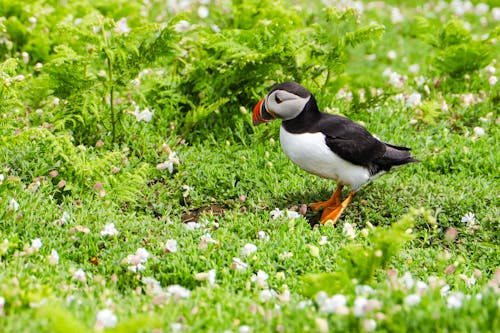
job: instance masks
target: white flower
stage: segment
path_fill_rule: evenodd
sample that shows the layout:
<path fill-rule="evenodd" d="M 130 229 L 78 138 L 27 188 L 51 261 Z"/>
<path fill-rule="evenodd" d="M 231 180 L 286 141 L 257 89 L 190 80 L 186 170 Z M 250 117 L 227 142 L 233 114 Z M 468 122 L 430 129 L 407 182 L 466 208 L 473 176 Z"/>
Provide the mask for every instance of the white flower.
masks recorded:
<path fill-rule="evenodd" d="M 284 212 L 279 209 L 280 208 L 276 208 L 270 212 L 271 217 L 275 220 L 284 216 Z"/>
<path fill-rule="evenodd" d="M 244 247 L 240 250 L 242 256 L 248 256 L 256 252 L 257 250 L 257 246 L 253 244 L 249 243 L 248 243 L 244 245 Z"/>
<path fill-rule="evenodd" d="M 326 236 L 321 236 L 321 238 L 319 242 L 319 245 L 324 245 L 328 243 L 328 237 Z"/>
<path fill-rule="evenodd" d="M 260 269 L 257 273 L 257 274 L 252 275 L 251 280 L 251 281 L 256 283 L 257 286 L 263 288 L 267 287 L 267 281 L 269 277 L 269 275 L 265 272 L 261 270 Z"/>
<path fill-rule="evenodd" d="M 269 235 L 267 235 L 265 231 L 259 230 L 257 234 L 257 238 L 264 241 L 268 241 L 270 239 Z"/>
<path fill-rule="evenodd" d="M 416 284 L 416 290 L 420 293 L 418 294 L 423 294 L 427 291 L 429 287 L 425 282 L 421 281 L 417 281 Z"/>
<path fill-rule="evenodd" d="M 391 11 L 391 20 L 393 24 L 395 24 L 400 23 L 404 21 L 404 17 L 401 12 L 399 8 L 395 7 L 393 7 Z"/>
<path fill-rule="evenodd" d="M 208 8 L 204 6 L 200 6 L 198 9 L 198 16 L 203 19 L 204 18 L 208 17 L 209 13 L 209 9 Z"/>
<path fill-rule="evenodd" d="M 159 171 L 160 170 L 168 169 L 170 173 L 173 173 L 174 169 L 174 165 L 176 165 L 180 164 L 180 160 L 177 156 L 177 153 L 175 152 L 171 152 L 169 155 L 168 159 L 164 162 L 157 165 L 156 167 Z"/>
<path fill-rule="evenodd" d="M 298 212 L 290 210 L 289 211 L 288 209 L 286 214 L 288 218 L 293 219 L 300 218 L 301 216 Z"/>
<path fill-rule="evenodd" d="M 205 272 L 195 274 L 195 279 L 199 281 L 207 281 L 210 285 L 214 285 L 215 284 L 216 276 L 216 271 L 217 270 L 213 269 L 211 271 Z"/>
<path fill-rule="evenodd" d="M 248 333 L 252 332 L 252 330 L 250 326 L 246 325 L 243 325 L 239 327 L 239 333 Z"/>
<path fill-rule="evenodd" d="M 128 269 L 136 273 L 136 272 L 145 270 L 147 268 L 142 264 L 146 263 L 146 262 L 150 255 L 146 249 L 142 248 L 138 248 L 135 254 L 131 254 L 129 255 L 125 258 L 125 262 L 129 264 L 130 265 Z"/>
<path fill-rule="evenodd" d="M 283 260 L 293 257 L 293 253 L 291 252 L 286 251 L 282 253 L 278 256 L 280 260 Z"/>
<path fill-rule="evenodd" d="M 497 77 L 493 75 L 493 77 L 492 75 L 489 79 L 489 84 L 490 86 L 494 86 L 496 85 L 498 81 Z"/>
<path fill-rule="evenodd" d="M 404 303 L 409 306 L 413 306 L 419 304 L 421 301 L 421 296 L 418 294 L 410 294 L 404 298 Z"/>
<path fill-rule="evenodd" d="M 150 122 L 154 113 L 154 111 L 150 111 L 149 108 L 147 108 L 142 111 L 141 112 L 139 106 L 136 106 L 136 108 L 134 112 L 131 113 L 136 117 L 136 120 L 140 122 L 141 121 Z"/>
<path fill-rule="evenodd" d="M 25 52 L 21 52 L 23 53 L 21 54 L 23 63 L 27 64 L 29 63 L 29 59 L 30 59 L 29 53 Z"/>
<path fill-rule="evenodd" d="M 8 209 L 9 208 L 10 210 L 17 211 L 18 211 L 19 207 L 19 205 L 17 201 L 13 198 L 12 198 L 9 203 Z"/>
<path fill-rule="evenodd" d="M 415 284 L 415 282 L 410 272 L 405 272 L 403 276 L 400 278 L 400 282 L 406 290 L 412 289 Z"/>
<path fill-rule="evenodd" d="M 4 174 L 0 174 L 0 186 L 2 184 L 5 179 L 5 178 Z"/>
<path fill-rule="evenodd" d="M 143 277 L 141 281 L 146 285 L 145 291 L 147 295 L 161 295 L 163 292 L 160 282 L 155 279 L 151 277 Z"/>
<path fill-rule="evenodd" d="M 86 282 L 86 276 L 85 272 L 81 269 L 79 269 L 73 273 L 73 279 L 82 282 Z"/>
<path fill-rule="evenodd" d="M 406 105 L 412 108 L 418 106 L 422 104 L 421 99 L 422 98 L 421 94 L 417 92 L 414 92 L 408 96 L 406 103 Z"/>
<path fill-rule="evenodd" d="M 200 249 L 204 250 L 208 248 L 208 244 L 215 244 L 216 242 L 211 236 L 211 235 L 207 233 L 202 236 L 201 237 L 200 241 L 199 246 Z"/>
<path fill-rule="evenodd" d="M 465 223 L 469 226 L 473 225 L 477 222 L 476 221 L 474 213 L 470 212 L 466 213 L 461 219 L 462 224 L 463 223 Z"/>
<path fill-rule="evenodd" d="M 184 20 L 180 20 L 174 27 L 174 29 L 178 32 L 183 32 L 187 31 L 190 27 L 190 23 L 188 21 Z"/>
<path fill-rule="evenodd" d="M 36 251 L 37 251 L 41 248 L 42 244 L 42 242 L 40 238 L 37 238 L 31 241 L 31 248 L 35 250 Z"/>
<path fill-rule="evenodd" d="M 189 298 L 191 294 L 191 291 L 179 285 L 172 285 L 168 287 L 167 288 L 166 292 L 168 296 L 171 296 L 175 298 Z"/>
<path fill-rule="evenodd" d="M 353 307 L 353 314 L 357 317 L 359 317 L 365 314 L 366 310 L 365 311 L 366 306 L 368 303 L 368 299 L 362 296 L 358 296 L 355 300 Z"/>
<path fill-rule="evenodd" d="M 102 231 L 101 229 L 100 235 L 103 236 L 114 236 L 118 234 L 119 233 L 117 229 L 115 227 L 114 223 L 109 223 L 105 225 L 105 226 Z"/>
<path fill-rule="evenodd" d="M 387 57 L 391 60 L 395 60 L 397 58 L 397 54 L 394 50 L 390 50 L 387 54 Z"/>
<path fill-rule="evenodd" d="M 358 295 L 365 294 L 365 295 L 369 295 L 373 293 L 374 291 L 372 287 L 367 285 L 356 285 L 355 289 L 355 293 Z"/>
<path fill-rule="evenodd" d="M 414 74 L 417 74 L 419 72 L 420 68 L 421 67 L 417 64 L 413 64 L 409 66 L 409 71 Z"/>
<path fill-rule="evenodd" d="M 320 291 L 316 296 L 315 300 L 319 307 L 319 312 L 329 313 L 348 314 L 349 311 L 346 305 L 347 304 L 347 300 L 345 296 L 340 294 L 333 295 L 332 297 L 328 297 L 326 293 Z"/>
<path fill-rule="evenodd" d="M 270 289 L 263 289 L 259 294 L 259 300 L 262 302 L 266 302 L 276 297 L 277 295 L 277 294 L 274 290 Z"/>
<path fill-rule="evenodd" d="M 188 230 L 194 230 L 202 227 L 203 226 L 199 223 L 191 221 L 192 222 L 188 222 L 184 224 L 184 227 Z"/>
<path fill-rule="evenodd" d="M 231 268 L 236 270 L 238 271 L 242 271 L 247 269 L 248 268 L 248 264 L 244 263 L 240 258 L 233 257 L 233 261 L 231 267 Z"/>
<path fill-rule="evenodd" d="M 117 321 L 118 321 L 117 317 L 112 311 L 108 309 L 105 309 L 98 312 L 96 318 L 96 322 L 95 327 L 97 330 L 101 330 L 104 328 L 113 328 L 117 325 Z"/>
<path fill-rule="evenodd" d="M 0 297 L 0 316 L 3 313 L 5 304 L 5 300 L 4 297 Z"/>
<path fill-rule="evenodd" d="M 345 235 L 351 239 L 354 239 L 356 236 L 356 232 L 352 225 L 353 224 L 348 223 L 344 223 L 343 230 L 344 235 Z"/>
<path fill-rule="evenodd" d="M 128 25 L 127 23 L 127 19 L 128 18 L 124 17 L 117 22 L 116 23 L 115 32 L 119 34 L 128 34 L 131 30 Z"/>
<path fill-rule="evenodd" d="M 51 253 L 48 257 L 48 261 L 50 265 L 54 266 L 58 264 L 59 260 L 59 256 L 57 251 L 54 248 L 53 250 L 52 248 Z"/>
<path fill-rule="evenodd" d="M 492 15 L 494 20 L 496 21 L 500 21 L 500 7 L 496 7 L 492 9 Z"/>
<path fill-rule="evenodd" d="M 458 309 L 462 307 L 463 300 L 464 298 L 464 294 L 460 292 L 455 292 L 450 294 L 449 294 L 447 298 L 447 307 L 450 309 Z"/>
<path fill-rule="evenodd" d="M 479 16 L 485 15 L 489 10 L 489 5 L 484 3 L 480 3 L 476 5 L 475 10 L 476 15 Z"/>
<path fill-rule="evenodd" d="M 362 326 L 364 331 L 367 332 L 372 332 L 376 330 L 377 324 L 375 320 L 370 318 L 371 319 L 364 319 L 362 322 Z"/>
<path fill-rule="evenodd" d="M 61 222 L 61 224 L 63 224 L 69 221 L 71 217 L 70 218 L 70 214 L 65 211 L 64 211 L 60 220 Z"/>
<path fill-rule="evenodd" d="M 177 241 L 173 239 L 168 239 L 164 246 L 164 251 L 168 253 L 173 253 L 177 252 Z"/>

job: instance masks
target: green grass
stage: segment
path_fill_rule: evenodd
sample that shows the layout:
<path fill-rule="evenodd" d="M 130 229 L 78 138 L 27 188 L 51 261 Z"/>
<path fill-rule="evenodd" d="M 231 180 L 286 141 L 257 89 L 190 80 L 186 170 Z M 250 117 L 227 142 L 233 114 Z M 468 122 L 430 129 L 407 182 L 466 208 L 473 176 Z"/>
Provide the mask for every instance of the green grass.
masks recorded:
<path fill-rule="evenodd" d="M 363 187 L 335 226 L 318 226 L 319 214 L 309 211 L 298 219 L 270 216 L 273 209 L 297 210 L 301 205 L 328 198 L 336 185 L 333 181 L 317 178 L 299 169 L 284 155 L 278 142 L 279 122 L 253 128 L 248 112 L 225 109 L 228 104 L 194 105 L 200 112 L 192 125 L 185 120 L 186 100 L 176 100 L 175 85 L 165 77 L 144 78 L 142 86 L 130 89 L 118 84 L 118 96 L 140 101 L 142 111 L 149 100 L 156 107 L 152 122 L 138 122 L 123 106 L 121 142 L 111 139 L 105 114 L 87 114 L 95 102 L 106 103 L 87 94 L 88 104 L 69 98 L 81 111 L 64 109 L 64 103 L 55 106 L 47 77 L 36 73 L 34 63 L 22 64 L 20 51 L 2 49 L 6 58 L 17 59 L 17 67 L 0 66 L 2 98 L 0 125 L 0 302 L 1 332 L 87 332 L 97 330 L 97 314 L 107 308 L 117 316 L 116 326 L 105 329 L 110 332 L 248 332 L 288 332 L 356 331 L 423 332 L 492 332 L 500 330 L 500 205 L 499 102 L 499 84 L 489 85 L 489 74 L 484 66 L 468 74 L 471 79 L 453 78 L 432 66 L 437 50 L 417 34 L 415 17 L 439 15 L 408 3 L 400 6 L 406 20 L 393 25 L 388 5 L 366 10 L 359 20 L 364 24 L 374 20 L 386 26 L 383 38 L 350 50 L 344 74 L 333 77 L 327 88 L 346 86 L 355 95 L 352 102 L 335 97 L 337 92 L 313 85 L 314 78 L 307 78 L 321 108 L 339 108 L 338 112 L 358 121 L 384 141 L 409 147 L 421 162 L 400 168 Z M 129 1 L 121 10 L 84 3 L 73 8 L 79 17 L 94 10 L 116 21 L 129 14 L 131 27 L 143 2 Z M 9 23 L 8 38 L 15 40 L 13 28 L 29 31 L 27 17 L 38 8 L 0 1 L 0 17 L 18 15 L 21 23 Z M 471 34 L 480 36 L 495 29 L 491 0 L 484 27 L 479 16 L 468 12 L 462 19 L 471 25 Z M 149 254 L 142 271 L 131 272 L 126 258 L 143 247 Z M 381 74 L 387 67 L 409 78 L 403 87 L 393 88 Z M 346 296 L 346 306 L 330 307 L 317 296 L 319 291 Z M 421 92 L 424 107 L 407 107 L 394 96 Z M 37 36 L 18 33 L 32 42 L 23 45 L 35 57 L 36 44 L 42 57 L 44 43 Z M 180 160 L 171 173 L 156 166 L 169 158 L 170 148 Z M 238 91 L 253 91 L 255 102 L 272 83 L 264 81 Z M 359 99 L 358 90 L 382 89 L 383 95 L 363 103 Z M 68 120 L 75 114 L 84 118 L 88 137 Z M 59 18 L 40 11 L 37 21 L 49 25 L 57 23 Z M 186 299 L 168 292 L 176 284 L 191 291 Z M 205 24 L 196 14 L 196 6 L 178 17 Z M 146 21 L 162 12 L 159 3 L 151 1 Z M 101 232 L 108 223 L 114 223 L 119 234 L 101 237 Z M 460 101 L 469 92 L 482 100 L 467 107 Z M 168 71 L 172 65 L 167 59 L 145 65 Z M 200 279 L 199 273 L 216 270 L 215 284 Z M 268 274 L 268 280 L 260 286 L 253 280 L 259 270 Z M 164 249 L 167 240 L 177 240 L 177 251 L 170 253 Z M 246 257 L 241 250 L 248 243 L 256 245 L 257 251 Z M 5 85 L 5 79 L 25 74 L 25 81 Z M 244 271 L 235 269 L 234 257 L 249 265 Z M 143 278 L 153 278 L 162 288 L 149 287 Z M 499 42 L 491 44 L 492 58 L 498 58 Z M 473 212 L 476 223 L 464 223 L 461 218 Z M 419 304 L 410 305 L 406 297 L 419 294 Z M 53 249 L 58 252 L 59 262 L 51 264 L 49 258 Z M 407 67 L 418 63 L 421 72 L 412 75 Z M 453 11 L 447 6 L 440 14 L 450 20 Z M 413 78 L 423 74 L 425 84 L 418 87 Z M 363 297 L 372 300 L 367 307 L 357 308 Z M 257 4 L 248 0 L 243 7 L 257 11 Z M 397 59 L 389 60 L 386 55 L 389 50 L 397 51 Z M 474 137 L 474 127 L 482 127 L 485 135 Z M 345 235 L 348 226 L 354 227 L 354 239 Z M 233 24 L 213 14 L 215 23 Z M 189 231 L 187 221 L 196 221 L 198 228 Z M 42 246 L 33 250 L 32 241 L 40 238 Z M 50 1 L 38 1 L 38 6 L 52 6 Z M 39 87 L 31 96 L 25 88 Z M 86 279 L 78 278 L 77 270 L 83 270 Z M 276 8 L 288 14 L 285 3 Z M 69 43 L 87 49 L 76 39 Z M 448 111 L 437 107 L 446 100 Z M 498 62 L 490 61 L 498 76 Z M 203 245 L 208 233 L 214 241 Z M 359 290 L 364 285 L 370 286 L 371 292 Z M 367 54 L 376 54 L 375 60 L 367 60 Z M 443 80 L 443 85 L 435 84 L 434 78 Z M 213 4 L 211 12 L 220 14 Z"/>

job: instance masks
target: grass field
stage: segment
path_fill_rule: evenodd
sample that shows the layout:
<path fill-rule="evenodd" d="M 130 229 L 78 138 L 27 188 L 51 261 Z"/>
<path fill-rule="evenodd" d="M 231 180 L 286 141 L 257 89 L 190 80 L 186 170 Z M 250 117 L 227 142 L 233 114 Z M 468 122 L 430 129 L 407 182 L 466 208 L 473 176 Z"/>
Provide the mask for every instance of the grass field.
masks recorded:
<path fill-rule="evenodd" d="M 481 2 L 358 1 L 120 1 L 44 1 L 0 0 L 0 140 L 0 332 L 331 332 L 500 332 L 500 151 L 500 101 L 498 75 L 500 68 L 500 5 L 495 0 Z M 294 79 L 313 91 L 322 110 L 347 116 L 363 125 L 383 141 L 412 148 L 412 154 L 421 161 L 396 170 L 363 187 L 336 225 L 318 225 L 319 215 L 304 205 L 329 198 L 336 183 L 305 173 L 286 158 L 279 145 L 279 122 L 252 127 L 251 110 L 275 83 Z"/>

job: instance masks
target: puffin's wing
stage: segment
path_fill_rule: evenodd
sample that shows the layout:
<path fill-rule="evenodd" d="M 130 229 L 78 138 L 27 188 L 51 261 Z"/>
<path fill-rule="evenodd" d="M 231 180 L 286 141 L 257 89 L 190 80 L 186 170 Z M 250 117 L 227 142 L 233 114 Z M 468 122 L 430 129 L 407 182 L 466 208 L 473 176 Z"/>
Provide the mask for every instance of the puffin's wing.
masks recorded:
<path fill-rule="evenodd" d="M 319 124 L 320 130 L 325 136 L 325 140 L 327 145 L 331 150 L 342 158 L 356 165 L 367 166 L 374 160 L 383 156 L 386 150 L 386 145 L 368 132 L 365 128 L 358 124 L 347 118 L 334 115 L 324 114 Z"/>

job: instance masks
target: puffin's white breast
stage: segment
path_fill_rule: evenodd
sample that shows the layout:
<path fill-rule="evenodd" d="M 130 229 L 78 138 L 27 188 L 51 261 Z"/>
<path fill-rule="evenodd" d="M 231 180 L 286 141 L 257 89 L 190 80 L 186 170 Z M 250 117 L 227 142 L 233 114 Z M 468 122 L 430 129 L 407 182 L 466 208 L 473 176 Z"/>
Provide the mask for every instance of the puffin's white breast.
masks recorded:
<path fill-rule="evenodd" d="M 296 164 L 301 168 L 308 172 L 316 175 L 322 177 L 336 180 L 343 184 L 351 186 L 355 190 L 365 183 L 371 178 L 368 169 L 361 166 L 355 165 L 341 158 L 336 154 L 326 145 L 325 136 L 321 132 L 315 133 L 308 133 L 294 134 L 287 131 L 282 126 L 280 130 L 280 141 L 282 148 L 287 156 Z"/>

